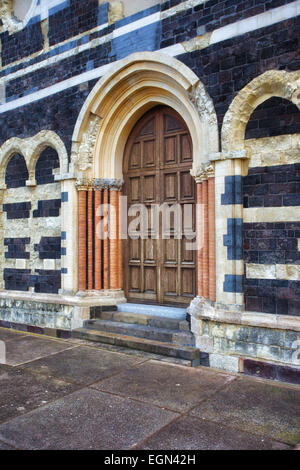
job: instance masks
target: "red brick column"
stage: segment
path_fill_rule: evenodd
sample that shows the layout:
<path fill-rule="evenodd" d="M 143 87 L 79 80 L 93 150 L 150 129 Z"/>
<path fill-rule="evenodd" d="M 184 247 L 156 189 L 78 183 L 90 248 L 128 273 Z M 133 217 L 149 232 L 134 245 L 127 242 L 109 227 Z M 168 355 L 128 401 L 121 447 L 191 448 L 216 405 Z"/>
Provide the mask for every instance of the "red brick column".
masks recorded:
<path fill-rule="evenodd" d="M 111 189 L 110 194 L 110 289 L 118 289 L 119 283 L 119 272 L 118 249 L 118 239 L 117 222 L 118 216 L 117 218 L 118 210 L 118 191 L 114 189 Z"/>
<path fill-rule="evenodd" d="M 208 254 L 209 262 L 209 297 L 211 301 L 216 302 L 216 253 L 215 230 L 215 181 L 214 177 L 209 177 L 208 182 L 208 234 L 209 238 L 208 242 L 209 248 L 209 256 Z"/>
<path fill-rule="evenodd" d="M 78 287 L 80 291 L 86 291 L 86 222 L 86 197 L 87 193 L 86 189 L 79 188 L 78 193 L 78 205 L 79 209 L 78 218 Z"/>
<path fill-rule="evenodd" d="M 87 246 L 88 266 L 88 290 L 92 290 L 93 288 L 93 254 L 94 256 L 93 249 L 93 192 L 94 192 L 92 188 L 89 188 L 88 193 L 88 218 L 87 216 L 88 224 L 88 242 Z"/>
<path fill-rule="evenodd" d="M 203 261 L 203 223 L 202 216 L 203 212 L 202 199 L 202 182 L 197 182 L 197 218 L 196 222 L 197 226 L 197 280 L 197 295 L 203 297 L 203 265 L 202 267 Z"/>
<path fill-rule="evenodd" d="M 121 228 L 121 198 L 122 194 L 119 190 L 118 195 L 118 209 L 117 220 L 118 228 L 117 226 L 118 240 L 118 259 L 119 263 L 118 268 L 118 285 L 119 289 L 122 289 L 123 285 L 123 275 L 122 254 L 122 249 Z"/>
<path fill-rule="evenodd" d="M 101 246 L 101 241 L 102 243 L 101 236 L 100 228 L 101 220 L 100 210 L 101 202 L 101 190 L 96 189 L 95 194 L 95 290 L 101 290 L 102 286 L 101 271 L 102 271 Z"/>
<path fill-rule="evenodd" d="M 108 224 L 105 224 L 104 229 L 104 241 L 103 239 L 104 250 L 103 257 L 104 255 L 103 264 L 103 286 L 105 290 L 109 289 L 109 250 L 108 229 Z M 108 218 L 108 190 L 106 187 L 103 192 L 104 215 L 104 219 L 107 220 Z"/>
<path fill-rule="evenodd" d="M 209 297 L 209 266 L 208 257 L 209 253 L 208 246 L 208 181 L 206 180 L 202 182 L 202 193 L 203 215 L 203 243 L 202 258 L 203 280 L 203 295 L 207 300 Z"/>

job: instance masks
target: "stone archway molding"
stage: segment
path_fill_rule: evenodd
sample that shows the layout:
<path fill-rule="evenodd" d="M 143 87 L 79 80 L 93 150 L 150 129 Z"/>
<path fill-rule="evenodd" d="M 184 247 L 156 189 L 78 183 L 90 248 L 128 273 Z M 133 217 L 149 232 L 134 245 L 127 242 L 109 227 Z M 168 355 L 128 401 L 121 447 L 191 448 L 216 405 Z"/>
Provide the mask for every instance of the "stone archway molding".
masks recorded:
<path fill-rule="evenodd" d="M 192 137 L 194 153 L 193 168 L 196 168 L 209 159 L 209 154 L 218 151 L 218 132 L 217 119 L 213 103 L 199 79 L 192 70 L 179 61 L 164 54 L 156 52 L 144 52 L 133 54 L 111 66 L 108 73 L 99 80 L 89 95 L 80 112 L 73 134 L 71 160 L 79 177 L 85 174 L 95 178 L 122 178 L 122 162 L 125 145 L 131 130 L 140 117 L 153 107 L 160 104 L 169 106 L 176 110 L 185 121 Z"/>
<path fill-rule="evenodd" d="M 5 173 L 8 162 L 14 154 L 18 153 L 24 156 L 28 170 L 29 175 L 29 179 L 26 184 L 29 186 L 35 185 L 35 165 L 41 153 L 45 148 L 50 147 L 57 151 L 60 162 L 60 174 L 62 175 L 68 173 L 68 156 L 66 148 L 63 142 L 57 134 L 52 131 L 44 130 L 32 137 L 22 139 L 20 138 L 14 137 L 5 142 L 0 148 L 0 189 L 5 189 Z"/>
<path fill-rule="evenodd" d="M 254 79 L 239 92 L 232 102 L 224 118 L 222 129 L 222 152 L 240 151 L 245 149 L 245 133 L 247 124 L 254 110 L 262 103 L 272 97 L 280 97 L 292 101 L 300 110 L 300 72 L 290 72 L 274 70 L 270 70 L 260 75 Z"/>

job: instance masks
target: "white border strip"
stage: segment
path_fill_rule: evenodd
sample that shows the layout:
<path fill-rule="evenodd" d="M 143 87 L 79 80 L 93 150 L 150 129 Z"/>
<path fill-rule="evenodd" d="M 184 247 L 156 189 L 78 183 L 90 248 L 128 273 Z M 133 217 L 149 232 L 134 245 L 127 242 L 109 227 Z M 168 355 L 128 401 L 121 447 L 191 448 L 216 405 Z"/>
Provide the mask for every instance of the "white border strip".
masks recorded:
<path fill-rule="evenodd" d="M 212 34 L 210 44 L 214 44 L 259 28 L 266 27 L 278 22 L 300 15 L 300 0 L 294 2 L 239 22 L 224 27 L 217 30 Z M 105 65 L 71 78 L 18 99 L 0 105 L 0 113 L 6 112 L 34 102 L 90 80 L 102 77 L 109 70 L 111 66 L 119 62 L 117 61 L 110 64 Z M 154 22 L 159 21 L 160 14 L 159 12 L 144 18 L 123 27 L 109 35 L 94 41 L 101 41 L 110 40 L 114 37 L 118 37 L 129 32 L 129 28 L 132 31 Z M 176 45 L 161 49 L 158 51 L 173 57 L 187 52 L 181 44 Z M 91 47 L 91 43 L 88 43 L 53 58 L 54 62 L 87 49 Z M 39 68 L 51 63 L 47 60 L 35 65 Z M 32 67 L 28 67 L 32 73 Z"/>

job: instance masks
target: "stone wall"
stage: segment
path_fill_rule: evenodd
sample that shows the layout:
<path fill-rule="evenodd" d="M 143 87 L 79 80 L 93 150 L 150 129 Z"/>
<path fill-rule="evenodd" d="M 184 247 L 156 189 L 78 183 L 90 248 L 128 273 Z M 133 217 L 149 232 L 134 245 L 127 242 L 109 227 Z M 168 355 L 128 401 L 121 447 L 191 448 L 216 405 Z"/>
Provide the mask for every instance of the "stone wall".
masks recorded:
<path fill-rule="evenodd" d="M 24 157 L 15 153 L 8 162 L 5 173 L 6 189 L 2 189 L 2 241 L 3 247 L 1 251 L 2 259 L 1 287 L 7 290 L 28 291 L 51 293 L 58 293 L 61 286 L 61 220 L 60 216 L 61 198 L 60 183 L 55 182 L 53 173 L 59 169 L 59 160 L 56 150 L 47 146 L 38 157 L 35 168 L 35 182 L 31 181 L 29 186 L 25 186 L 29 180 L 29 174 Z"/>

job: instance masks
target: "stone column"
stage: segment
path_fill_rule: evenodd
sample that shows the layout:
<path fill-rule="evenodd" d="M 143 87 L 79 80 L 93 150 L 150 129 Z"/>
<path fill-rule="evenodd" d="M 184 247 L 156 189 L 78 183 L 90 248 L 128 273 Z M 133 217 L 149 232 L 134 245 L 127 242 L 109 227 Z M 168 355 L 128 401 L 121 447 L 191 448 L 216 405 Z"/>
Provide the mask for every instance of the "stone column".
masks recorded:
<path fill-rule="evenodd" d="M 118 270 L 119 268 L 118 285 L 119 289 L 123 289 L 123 270 L 122 259 L 123 261 L 122 252 L 122 248 L 121 227 L 121 216 L 122 218 L 121 209 L 121 200 L 122 192 L 118 190 L 118 241 L 118 257 L 119 265 Z"/>
<path fill-rule="evenodd" d="M 87 216 L 88 232 L 87 253 L 88 261 L 88 290 L 92 290 L 93 288 L 93 254 L 94 256 L 93 249 L 93 192 L 94 192 L 92 187 L 88 187 L 88 208 L 87 212 L 88 212 Z"/>
<path fill-rule="evenodd" d="M 234 305 L 236 309 L 243 310 L 243 265 L 242 238 L 243 216 L 242 183 L 244 162 L 247 157 L 246 151 L 235 151 L 231 152 L 212 154 L 209 158 L 215 162 L 216 227 L 216 261 L 218 269 L 216 273 L 217 281 L 216 301 L 221 304 Z"/>
<path fill-rule="evenodd" d="M 196 178 L 197 188 L 197 215 L 196 219 L 197 229 L 196 228 L 197 236 L 197 295 L 201 297 L 203 296 L 203 270 L 202 266 L 203 262 L 203 222 L 202 189 L 202 180 Z"/>
<path fill-rule="evenodd" d="M 55 176 L 56 181 L 61 181 L 61 198 L 62 202 L 61 209 L 61 244 L 62 248 L 65 248 L 65 254 L 61 259 L 61 270 L 62 274 L 61 279 L 61 288 L 60 293 L 72 295 L 78 291 L 78 231 L 79 227 L 78 222 L 78 205 L 79 191 L 77 191 L 75 183 L 75 178 L 73 175 L 67 176 L 63 175 L 63 180 L 60 175 Z"/>
<path fill-rule="evenodd" d="M 104 187 L 103 194 L 103 199 L 104 209 L 103 213 L 104 219 L 106 222 L 104 223 L 103 246 L 103 286 L 105 290 L 109 290 L 109 250 L 108 227 L 108 204 L 109 200 L 108 187 Z"/>
<path fill-rule="evenodd" d="M 123 182 L 120 180 L 112 180 L 110 184 L 110 289 L 114 290 L 119 289 L 120 273 L 120 255 L 118 250 L 119 246 L 119 203 L 120 199 L 119 195 Z"/>
<path fill-rule="evenodd" d="M 95 214 L 95 290 L 101 290 L 102 286 L 102 255 L 101 251 L 102 245 L 100 223 L 101 225 L 101 215 L 100 211 L 102 191 L 101 185 L 100 188 L 95 182 L 95 208 L 94 206 Z"/>

